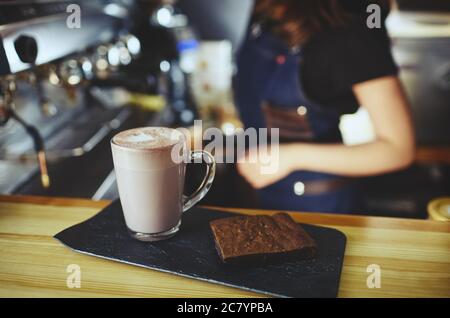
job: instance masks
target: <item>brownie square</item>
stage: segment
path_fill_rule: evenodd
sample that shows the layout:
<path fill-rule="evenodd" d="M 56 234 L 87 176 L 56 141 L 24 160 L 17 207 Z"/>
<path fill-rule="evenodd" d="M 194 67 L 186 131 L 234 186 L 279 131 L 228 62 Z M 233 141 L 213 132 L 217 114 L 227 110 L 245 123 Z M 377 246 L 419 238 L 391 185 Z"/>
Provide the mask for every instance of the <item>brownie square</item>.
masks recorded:
<path fill-rule="evenodd" d="M 272 259 L 285 260 L 289 256 L 305 259 L 313 258 L 316 254 L 316 244 L 303 228 L 298 224 L 286 213 L 278 213 L 272 216 L 263 215 L 253 216 L 238 216 L 214 220 L 209 223 L 213 234 L 217 251 L 222 261 L 226 263 L 235 263 L 241 261 L 264 261 Z"/>

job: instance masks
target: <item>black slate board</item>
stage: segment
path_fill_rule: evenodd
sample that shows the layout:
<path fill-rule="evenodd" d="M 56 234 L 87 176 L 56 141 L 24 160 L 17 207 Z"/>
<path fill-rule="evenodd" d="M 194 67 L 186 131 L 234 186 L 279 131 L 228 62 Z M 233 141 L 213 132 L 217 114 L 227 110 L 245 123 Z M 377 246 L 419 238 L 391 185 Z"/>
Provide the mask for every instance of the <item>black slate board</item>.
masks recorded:
<path fill-rule="evenodd" d="M 217 211 L 196 207 L 184 214 L 180 231 L 177 235 L 170 239 L 153 243 L 141 242 L 130 237 L 125 226 L 120 201 L 116 201 L 90 219 L 66 229 L 55 235 L 55 238 L 76 251 L 90 255 L 175 274 L 279 297 L 337 297 L 346 241 L 344 234 L 334 229 L 309 225 L 301 225 L 315 239 L 318 246 L 318 257 L 314 260 L 292 260 L 283 263 L 248 267 L 229 266 L 221 263 L 217 254 L 209 224 L 210 220 L 237 215 L 232 213 Z"/>

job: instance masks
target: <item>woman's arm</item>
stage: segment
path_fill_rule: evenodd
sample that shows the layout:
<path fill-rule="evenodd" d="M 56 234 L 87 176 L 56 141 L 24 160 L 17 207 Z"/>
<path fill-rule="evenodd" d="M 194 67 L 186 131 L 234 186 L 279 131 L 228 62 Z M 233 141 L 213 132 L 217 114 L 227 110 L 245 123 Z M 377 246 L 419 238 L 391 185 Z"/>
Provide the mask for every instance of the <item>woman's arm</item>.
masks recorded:
<path fill-rule="evenodd" d="M 370 115 L 375 132 L 376 139 L 372 142 L 353 146 L 337 145 L 297 144 L 287 148 L 284 156 L 291 157 L 294 170 L 300 169 L 318 171 L 350 176 L 365 176 L 379 174 L 404 168 L 411 164 L 414 158 L 415 150 L 415 137 L 409 107 L 402 88 L 397 77 L 391 76 L 372 80 L 354 85 L 353 90 L 360 104 L 364 106 Z"/>
<path fill-rule="evenodd" d="M 360 104 L 366 108 L 370 115 L 375 130 L 376 138 L 373 142 L 352 146 L 347 146 L 340 144 L 314 144 L 298 143 L 280 146 L 280 169 L 273 174 L 264 175 L 260 173 L 258 168 L 250 163 L 238 164 L 238 170 L 256 188 L 264 187 L 284 177 L 291 172 L 297 170 L 306 170 L 330 173 L 348 176 L 363 176 L 374 175 L 405 168 L 413 162 L 415 151 L 415 139 L 409 106 L 398 78 L 394 76 L 379 78 L 354 85 L 353 90 Z"/>

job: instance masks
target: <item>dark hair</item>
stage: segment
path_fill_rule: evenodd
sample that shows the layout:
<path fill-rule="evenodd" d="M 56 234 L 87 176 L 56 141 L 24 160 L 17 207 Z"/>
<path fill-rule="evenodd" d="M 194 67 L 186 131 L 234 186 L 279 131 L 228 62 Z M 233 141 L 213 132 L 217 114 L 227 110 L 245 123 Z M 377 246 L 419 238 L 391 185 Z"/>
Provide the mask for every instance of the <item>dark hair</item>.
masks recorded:
<path fill-rule="evenodd" d="M 313 35 L 322 31 L 328 28 L 335 28 L 342 27 L 348 24 L 357 13 L 365 12 L 365 7 L 369 3 L 375 3 L 380 5 L 385 11 L 389 10 L 390 0 L 375 0 L 371 1 L 353 0 L 256 0 L 253 15 L 254 21 L 267 22 L 271 25 L 272 31 L 289 45 L 294 46 L 304 43 Z"/>

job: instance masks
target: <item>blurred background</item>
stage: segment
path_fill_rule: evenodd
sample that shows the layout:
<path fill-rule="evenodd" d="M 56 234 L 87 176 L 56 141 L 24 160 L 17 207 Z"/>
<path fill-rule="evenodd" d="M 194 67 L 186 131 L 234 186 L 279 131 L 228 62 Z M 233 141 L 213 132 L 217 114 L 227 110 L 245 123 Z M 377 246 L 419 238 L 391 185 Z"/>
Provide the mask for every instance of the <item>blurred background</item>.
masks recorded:
<path fill-rule="evenodd" d="M 176 1 L 88 0 L 82 1 L 0 1 L 0 193 L 91 198 L 95 200 L 118 198 L 109 144 L 110 138 L 118 131 L 133 127 L 150 126 L 192 127 L 195 119 L 202 119 L 204 127 L 219 127 L 226 138 L 233 138 L 233 130 L 242 126 L 233 101 L 233 81 L 235 53 L 243 39 L 253 4 L 252 0 L 182 0 Z M 419 146 L 414 165 L 404 171 L 358 180 L 363 202 L 361 210 L 348 213 L 414 218 L 429 218 L 427 205 L 434 199 L 450 195 L 450 1 L 442 0 L 398 0 L 386 22 L 391 39 L 393 55 L 400 69 L 400 75 L 412 105 Z M 203 204 L 240 207 L 255 207 L 252 190 L 238 174 L 232 164 L 219 164 L 217 179 Z M 370 120 L 365 110 L 361 109 L 354 114 L 342 116 L 340 128 L 346 144 L 362 143 L 373 138 Z M 188 191 L 198 183 L 199 167 L 188 167 Z M 48 170 L 49 185 L 41 178 L 42 170 Z M 76 12 L 81 9 L 81 27 L 77 28 Z M 67 24 L 70 14 L 74 14 L 72 24 Z"/>

